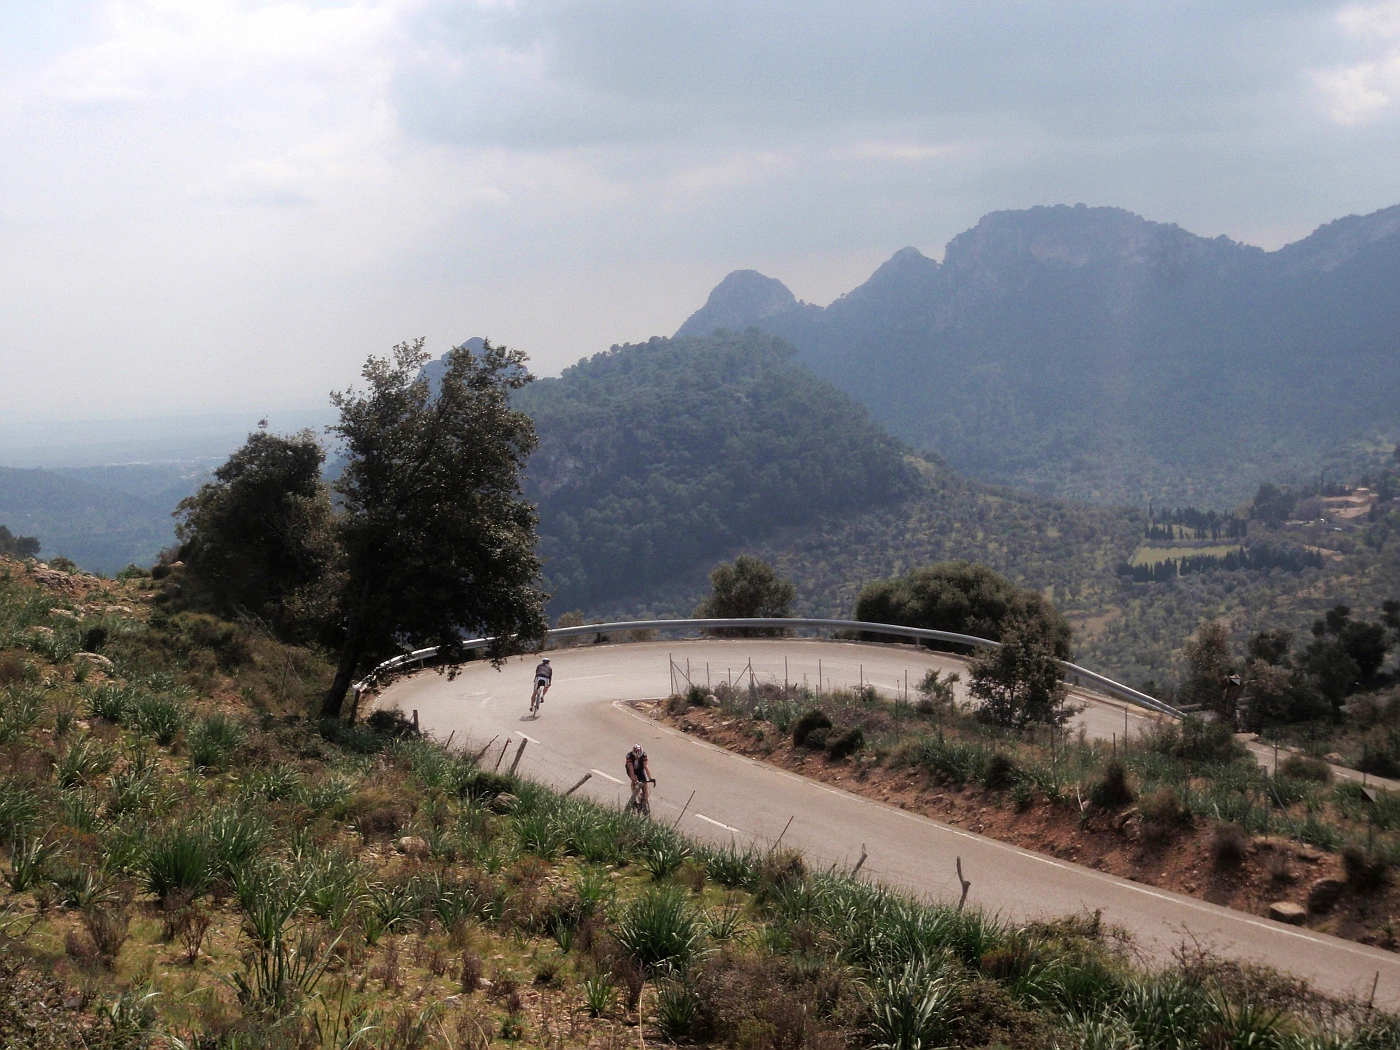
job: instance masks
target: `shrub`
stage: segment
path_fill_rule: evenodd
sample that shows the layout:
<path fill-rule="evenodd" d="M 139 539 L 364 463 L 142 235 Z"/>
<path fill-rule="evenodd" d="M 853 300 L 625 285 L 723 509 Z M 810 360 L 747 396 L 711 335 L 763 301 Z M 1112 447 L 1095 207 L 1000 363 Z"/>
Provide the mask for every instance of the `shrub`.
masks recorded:
<path fill-rule="evenodd" d="M 1331 782 L 1333 775 L 1330 766 L 1322 760 L 1294 753 L 1281 763 L 1278 772 L 1281 776 L 1296 780 L 1325 784 Z"/>
<path fill-rule="evenodd" d="M 0 653 L 0 686 L 8 686 L 27 681 L 31 674 L 30 664 L 18 653 L 14 652 Z"/>
<path fill-rule="evenodd" d="M 948 1032 L 956 987 L 946 975 L 932 975 L 924 963 L 910 962 L 899 974 L 885 976 L 876 983 L 871 995 L 872 1050 L 921 1050 L 943 1044 Z"/>
<path fill-rule="evenodd" d="M 691 1038 L 695 1034 L 700 1019 L 701 1005 L 698 994 L 692 984 L 684 980 L 673 979 L 661 983 L 657 989 L 655 1003 L 655 1022 L 662 1035 L 673 1043 Z"/>
<path fill-rule="evenodd" d="M 70 788 L 86 782 L 108 770 L 112 764 L 112 755 L 89 737 L 84 736 L 72 742 L 53 763 L 55 778 L 61 787 Z"/>
<path fill-rule="evenodd" d="M 134 698 L 131 690 L 109 682 L 101 685 L 88 696 L 88 705 L 93 716 L 114 724 L 121 724 L 125 721 L 132 706 Z"/>
<path fill-rule="evenodd" d="M 480 955 L 469 949 L 464 949 L 460 959 L 460 980 L 462 992 L 467 995 L 471 995 L 480 987 L 483 974 L 483 961 Z"/>
<path fill-rule="evenodd" d="M 642 852 L 642 863 L 653 879 L 658 881 L 669 876 L 678 870 L 689 855 L 689 850 L 681 841 L 672 839 L 663 839 L 654 843 Z"/>
<path fill-rule="evenodd" d="M 800 747 L 807 746 L 808 738 L 814 730 L 831 728 L 833 724 L 830 718 L 819 709 L 812 709 L 794 722 L 792 728 L 792 737 L 795 746 Z"/>
<path fill-rule="evenodd" d="M 828 739 L 826 749 L 830 758 L 834 760 L 842 760 L 854 754 L 865 745 L 863 730 L 858 726 L 853 726 Z"/>
<path fill-rule="evenodd" d="M 1388 863 L 1382 856 L 1365 852 L 1357 846 L 1348 846 L 1341 852 L 1347 884 L 1359 892 L 1374 892 L 1384 887 L 1388 880 Z"/>
<path fill-rule="evenodd" d="M 129 715 L 132 725 L 140 731 L 154 738 L 160 746 L 169 746 L 186 723 L 188 716 L 187 707 L 175 697 L 165 694 L 147 694 L 142 696 L 133 704 Z"/>
<path fill-rule="evenodd" d="M 242 740 L 242 731 L 238 724 L 223 714 L 215 713 L 199 721 L 188 735 L 187 742 L 190 765 L 195 770 L 219 770 L 227 765 Z"/>
<path fill-rule="evenodd" d="M 128 937 L 129 913 L 125 908 L 100 907 L 85 910 L 82 914 L 82 922 L 96 948 L 98 957 L 104 968 L 112 971 L 115 967 L 115 961 L 121 947 Z"/>
<path fill-rule="evenodd" d="M 694 955 L 698 947 L 700 932 L 698 923 L 682 890 L 669 885 L 651 888 L 632 901 L 623 911 L 616 922 L 614 937 L 625 956 L 645 973 L 652 973 L 662 970 L 683 968 Z"/>
<path fill-rule="evenodd" d="M 192 897 L 201 894 L 208 886 L 212 872 L 212 851 L 209 837 L 203 829 L 192 827 L 173 827 L 153 836 L 145 847 L 143 857 L 143 872 L 146 888 L 166 902 L 175 891 L 183 891 Z"/>
<path fill-rule="evenodd" d="M 1237 870 L 1243 863 L 1247 854 L 1247 844 L 1244 834 L 1238 826 L 1231 824 L 1222 824 L 1217 827 L 1209 847 L 1211 859 L 1216 869 L 1223 872 Z"/>
<path fill-rule="evenodd" d="M 1094 785 L 1091 794 L 1092 803 L 1102 808 L 1113 810 L 1120 809 L 1134 801 L 1134 795 L 1128 783 L 1125 769 L 1121 762 L 1112 759 L 1107 765 L 1103 779 Z"/>
<path fill-rule="evenodd" d="M 1014 784 L 1019 778 L 1019 772 L 1013 760 L 1003 752 L 996 752 L 988 760 L 980 776 L 980 781 L 984 787 L 990 790 L 1002 790 Z"/>

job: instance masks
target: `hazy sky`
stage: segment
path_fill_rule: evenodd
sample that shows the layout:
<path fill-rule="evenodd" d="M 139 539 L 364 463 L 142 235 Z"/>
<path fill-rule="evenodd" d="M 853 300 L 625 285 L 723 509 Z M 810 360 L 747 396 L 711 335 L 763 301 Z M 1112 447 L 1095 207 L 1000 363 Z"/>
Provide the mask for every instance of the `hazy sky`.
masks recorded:
<path fill-rule="evenodd" d="M 94 3 L 2 0 L 0 17 L 0 413 L 17 420 L 309 405 L 353 380 L 365 355 L 422 334 L 436 351 L 475 333 L 527 349 L 543 374 L 614 343 L 671 333 L 729 270 L 751 266 L 784 280 L 799 297 L 822 304 L 859 283 L 890 253 L 909 243 L 938 258 L 945 242 L 990 210 L 1060 202 L 1117 205 L 1197 231 L 1277 248 L 1327 220 L 1400 203 L 1400 0 L 1377 3 L 961 3 L 681 2 L 484 2 L 234 3 L 217 0 Z"/>

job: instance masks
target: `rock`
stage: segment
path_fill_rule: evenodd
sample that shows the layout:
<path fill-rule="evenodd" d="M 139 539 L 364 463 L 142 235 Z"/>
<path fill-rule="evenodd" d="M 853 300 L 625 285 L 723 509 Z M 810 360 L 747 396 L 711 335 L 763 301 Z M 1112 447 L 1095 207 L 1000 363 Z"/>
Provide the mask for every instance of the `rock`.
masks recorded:
<path fill-rule="evenodd" d="M 1328 752 L 1324 757 L 1325 761 L 1335 764 L 1339 764 L 1344 761 L 1343 756 L 1338 752 Z"/>
<path fill-rule="evenodd" d="M 1307 910 L 1314 913 L 1324 913 L 1328 911 L 1337 903 L 1345 889 L 1345 884 L 1342 880 L 1324 877 L 1313 881 L 1309 887 L 1307 897 Z"/>
<path fill-rule="evenodd" d="M 705 698 L 705 705 L 711 707 L 719 707 L 719 699 L 713 694 L 707 694 Z"/>
<path fill-rule="evenodd" d="M 1302 925 L 1308 911 L 1302 906 L 1292 901 L 1275 901 L 1268 906 L 1268 915 L 1271 919 L 1288 924 L 1295 925 Z"/>
<path fill-rule="evenodd" d="M 519 803 L 519 798 L 511 793 L 507 792 L 498 795 L 492 799 L 488 806 L 493 812 L 500 814 L 510 813 Z"/>
<path fill-rule="evenodd" d="M 109 671 L 114 669 L 114 665 L 110 659 L 100 654 L 83 651 L 74 654 L 74 658 L 79 659 L 83 659 L 104 670 Z"/>
<path fill-rule="evenodd" d="M 49 610 L 49 616 L 61 617 L 76 621 L 81 618 L 78 614 L 70 610 L 62 608 L 54 607 Z"/>
<path fill-rule="evenodd" d="M 430 847 L 428 842 L 420 836 L 404 836 L 396 841 L 394 845 L 397 852 L 416 858 L 426 858 L 430 852 Z"/>
<path fill-rule="evenodd" d="M 1322 858 L 1322 852 L 1310 846 L 1302 845 L 1297 848 L 1296 853 L 1299 860 L 1311 864 L 1319 862 Z"/>
<path fill-rule="evenodd" d="M 37 637 L 52 637 L 54 633 L 53 629 L 46 626 L 38 625 L 29 628 L 29 633 Z"/>

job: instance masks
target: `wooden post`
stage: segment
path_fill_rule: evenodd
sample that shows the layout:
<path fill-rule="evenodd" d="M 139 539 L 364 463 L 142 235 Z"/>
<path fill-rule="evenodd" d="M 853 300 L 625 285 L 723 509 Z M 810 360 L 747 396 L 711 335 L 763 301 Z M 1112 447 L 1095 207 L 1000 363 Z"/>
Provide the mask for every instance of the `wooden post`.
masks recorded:
<path fill-rule="evenodd" d="M 673 829 L 678 827 L 681 819 L 686 811 L 696 792 L 693 789 L 692 791 L 676 820 L 673 824 Z"/>
<path fill-rule="evenodd" d="M 509 746 L 510 740 L 509 735 L 503 744 L 502 750 L 496 761 L 493 771 L 498 771 L 500 765 Z"/>
<path fill-rule="evenodd" d="M 585 774 L 582 778 L 564 793 L 565 798 L 571 795 L 576 791 L 591 778 L 592 774 L 591 772 Z"/>
<path fill-rule="evenodd" d="M 970 887 L 971 883 L 963 877 L 960 856 L 956 858 L 956 868 L 957 876 L 961 885 L 961 895 L 957 910 L 960 912 L 964 907 Z"/>
<path fill-rule="evenodd" d="M 786 655 L 784 658 L 784 698 L 787 699 L 788 689 L 788 681 L 789 677 L 788 666 L 788 659 Z"/>
<path fill-rule="evenodd" d="M 520 745 L 513 760 L 511 767 L 509 768 L 508 775 L 514 775 L 522 756 L 528 742 L 528 738 L 522 738 Z"/>
<path fill-rule="evenodd" d="M 851 872 L 851 877 L 854 878 L 859 872 L 868 857 L 865 844 L 862 842 L 862 852 Z"/>
<path fill-rule="evenodd" d="M 675 668 L 672 654 L 668 652 L 668 671 L 670 679 L 670 693 L 673 694 L 676 692 L 675 683 Z"/>
<path fill-rule="evenodd" d="M 418 710 L 413 708 L 412 715 L 412 719 L 415 735 L 420 734 L 419 717 Z"/>
<path fill-rule="evenodd" d="M 819 668 L 817 694 L 818 698 L 820 698 L 822 693 L 822 662 L 819 657 Z"/>
<path fill-rule="evenodd" d="M 499 737 L 497 735 L 492 738 L 480 751 L 475 754 L 473 761 L 479 763 L 485 754 Z"/>
<path fill-rule="evenodd" d="M 792 823 L 795 818 L 795 814 L 790 817 L 782 832 L 771 849 L 771 852 L 775 852 Z"/>
<path fill-rule="evenodd" d="M 450 732 L 449 737 L 444 746 L 444 750 L 450 750 L 452 740 L 455 735 L 455 729 Z"/>

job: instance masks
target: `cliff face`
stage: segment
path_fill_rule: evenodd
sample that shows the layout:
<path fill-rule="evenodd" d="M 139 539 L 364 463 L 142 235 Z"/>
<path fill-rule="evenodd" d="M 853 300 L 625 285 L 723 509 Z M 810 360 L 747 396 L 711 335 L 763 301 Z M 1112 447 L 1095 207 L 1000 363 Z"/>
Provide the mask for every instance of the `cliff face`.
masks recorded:
<path fill-rule="evenodd" d="M 907 247 L 893 256 L 862 285 L 823 309 L 798 302 L 779 283 L 750 272 L 728 277 L 682 330 L 698 332 L 722 316 L 725 328 L 755 326 L 793 341 L 803 361 L 863 403 L 900 437 L 972 473 L 1068 495 L 1105 499 L 1209 499 L 1224 503 L 1247 494 L 1261 477 L 1315 469 L 1328 455 L 1365 436 L 1400 436 L 1400 207 L 1332 223 L 1272 254 L 1222 237 L 1210 239 L 1118 209 L 1061 206 L 992 213 L 948 244 L 942 265 Z"/>

